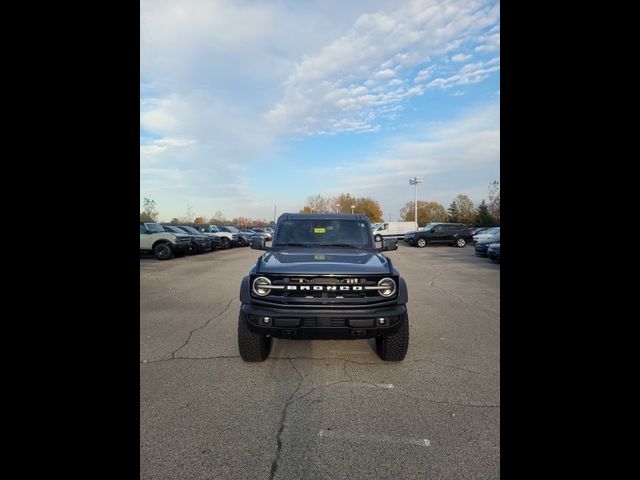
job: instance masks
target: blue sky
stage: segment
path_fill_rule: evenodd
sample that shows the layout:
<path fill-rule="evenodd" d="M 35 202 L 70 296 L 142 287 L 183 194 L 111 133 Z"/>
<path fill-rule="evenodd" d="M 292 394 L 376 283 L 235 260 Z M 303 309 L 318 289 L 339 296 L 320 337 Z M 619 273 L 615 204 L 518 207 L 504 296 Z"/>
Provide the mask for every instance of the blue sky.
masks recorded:
<path fill-rule="evenodd" d="M 467 194 L 477 203 L 487 196 L 489 182 L 499 179 L 500 26 L 499 1 L 342 1 L 142 0 L 141 5 L 141 196 L 155 199 L 162 221 L 186 215 L 188 204 L 194 213 L 209 218 L 218 210 L 231 217 L 273 218 L 274 204 L 279 212 L 300 210 L 310 194 L 369 196 L 380 202 L 386 220 L 399 220 L 399 209 L 415 195 L 408 178 L 418 175 L 425 178 L 418 191 L 420 200 L 438 201 L 447 207 L 458 193 Z"/>

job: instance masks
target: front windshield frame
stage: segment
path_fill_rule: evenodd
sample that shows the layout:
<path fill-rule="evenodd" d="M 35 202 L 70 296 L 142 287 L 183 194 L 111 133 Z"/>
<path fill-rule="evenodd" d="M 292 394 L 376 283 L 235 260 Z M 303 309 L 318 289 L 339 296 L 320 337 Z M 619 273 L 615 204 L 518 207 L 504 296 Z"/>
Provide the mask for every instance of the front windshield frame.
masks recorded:
<path fill-rule="evenodd" d="M 375 248 L 372 234 L 368 222 L 361 220 L 326 218 L 320 219 L 293 218 L 282 221 L 278 226 L 277 234 L 273 241 L 272 247 L 298 246 L 303 247 L 343 247 L 352 246 L 356 248 Z M 294 225 L 293 222 L 298 222 L 304 225 Z"/>

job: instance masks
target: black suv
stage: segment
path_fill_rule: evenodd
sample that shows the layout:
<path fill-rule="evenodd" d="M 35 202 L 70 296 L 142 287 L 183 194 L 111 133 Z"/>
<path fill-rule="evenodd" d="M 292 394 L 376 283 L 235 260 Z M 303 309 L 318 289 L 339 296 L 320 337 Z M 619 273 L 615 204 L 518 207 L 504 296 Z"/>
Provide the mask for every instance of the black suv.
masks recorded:
<path fill-rule="evenodd" d="M 407 245 L 423 247 L 430 243 L 445 243 L 450 245 L 454 245 L 458 247 L 464 247 L 467 243 L 472 242 L 473 236 L 470 228 L 466 224 L 452 223 L 440 223 L 431 225 L 426 229 L 405 234 L 404 241 Z"/>
<path fill-rule="evenodd" d="M 252 237 L 251 248 L 267 251 L 243 279 L 240 290 L 241 306 L 238 327 L 238 344 L 241 357 L 246 361 L 265 361 L 271 349 L 272 338 L 301 339 L 352 339 L 375 338 L 377 353 L 383 361 L 402 361 L 406 355 L 409 337 L 409 323 L 407 309 L 408 293 L 406 284 L 390 260 L 379 251 L 397 250 L 397 239 L 385 239 L 380 247 L 376 249 L 368 217 L 360 215 L 334 214 L 297 214 L 285 213 L 278 219 L 271 247 L 265 247 L 265 237 Z"/>
<path fill-rule="evenodd" d="M 187 232 L 186 230 L 176 226 L 163 224 L 165 231 L 182 235 L 188 234 L 191 241 L 191 254 L 198 254 L 211 251 L 213 247 L 211 239 L 201 234 L 192 234 L 191 232 Z"/>

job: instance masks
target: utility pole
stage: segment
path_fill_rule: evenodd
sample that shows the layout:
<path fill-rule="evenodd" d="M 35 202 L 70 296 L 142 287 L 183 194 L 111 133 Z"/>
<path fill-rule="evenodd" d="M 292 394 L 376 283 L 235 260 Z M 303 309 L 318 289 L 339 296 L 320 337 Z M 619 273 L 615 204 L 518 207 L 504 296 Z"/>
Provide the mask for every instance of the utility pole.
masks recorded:
<path fill-rule="evenodd" d="M 418 196 L 418 184 L 423 182 L 423 178 L 421 177 L 415 177 L 411 179 L 409 179 L 409 184 L 411 185 L 415 185 L 415 193 L 414 214 L 414 220 L 416 224 L 416 231 L 418 227 L 419 228 L 417 216 L 418 204 L 417 206 Z"/>

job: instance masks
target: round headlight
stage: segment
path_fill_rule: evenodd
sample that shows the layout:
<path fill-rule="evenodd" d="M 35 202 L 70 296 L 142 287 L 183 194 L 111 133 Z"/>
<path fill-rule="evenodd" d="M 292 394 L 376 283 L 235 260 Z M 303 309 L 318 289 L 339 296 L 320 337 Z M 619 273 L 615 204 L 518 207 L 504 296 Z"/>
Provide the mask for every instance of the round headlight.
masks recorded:
<path fill-rule="evenodd" d="M 378 283 L 378 287 L 385 287 L 378 290 L 381 295 L 386 297 L 390 297 L 395 293 L 396 289 L 396 285 L 394 280 L 390 278 L 382 278 Z"/>
<path fill-rule="evenodd" d="M 252 288 L 254 293 L 260 296 L 265 296 L 269 294 L 272 289 L 268 288 L 271 284 L 271 282 L 268 278 L 264 277 L 258 277 L 253 281 Z"/>

